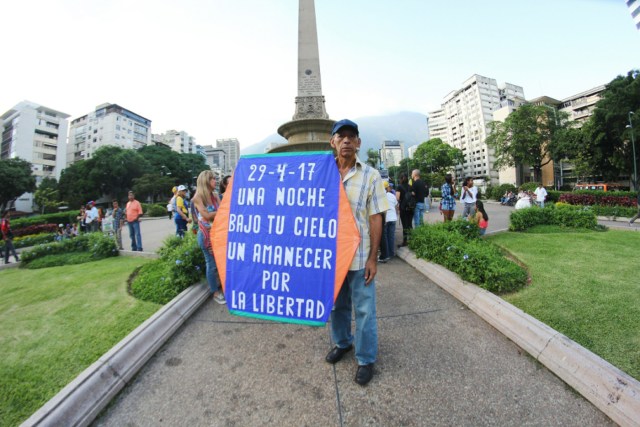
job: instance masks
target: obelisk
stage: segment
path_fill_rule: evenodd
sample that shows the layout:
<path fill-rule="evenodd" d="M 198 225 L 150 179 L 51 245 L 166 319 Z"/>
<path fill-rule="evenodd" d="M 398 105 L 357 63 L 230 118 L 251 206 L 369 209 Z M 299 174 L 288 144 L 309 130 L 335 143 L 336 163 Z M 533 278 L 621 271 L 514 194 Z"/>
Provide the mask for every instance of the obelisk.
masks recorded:
<path fill-rule="evenodd" d="M 315 151 L 331 150 L 329 142 L 334 121 L 330 119 L 325 109 L 325 100 L 322 94 L 318 44 L 314 0 L 299 0 L 298 51 L 298 95 L 295 99 L 296 108 L 292 121 L 285 123 L 278 128 L 278 133 L 287 139 L 288 143 L 274 148 L 269 152 Z"/>

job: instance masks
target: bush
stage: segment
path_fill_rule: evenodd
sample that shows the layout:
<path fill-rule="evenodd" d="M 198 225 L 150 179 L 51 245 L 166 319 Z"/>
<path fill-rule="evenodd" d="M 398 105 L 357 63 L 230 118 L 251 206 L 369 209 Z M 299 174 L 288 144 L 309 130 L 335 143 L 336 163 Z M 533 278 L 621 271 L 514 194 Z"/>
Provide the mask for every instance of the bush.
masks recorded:
<path fill-rule="evenodd" d="M 186 233 L 184 239 L 173 236 L 165 240 L 165 244 L 159 251 L 160 258 L 142 267 L 135 278 L 131 281 L 130 291 L 133 296 L 141 300 L 164 304 L 168 302 L 189 286 L 201 280 L 205 272 L 205 263 L 204 256 L 197 242 L 196 236 L 191 233 Z"/>
<path fill-rule="evenodd" d="M 487 192 L 487 198 L 495 200 L 500 201 L 504 194 L 510 191 L 517 193 L 516 187 L 511 184 L 503 184 L 496 187 L 491 187 L 491 193 Z"/>
<path fill-rule="evenodd" d="M 94 261 L 93 254 L 88 252 L 72 252 L 70 253 L 48 255 L 41 258 L 38 258 L 30 262 L 26 268 L 31 269 L 38 269 L 59 266 L 81 264 Z"/>
<path fill-rule="evenodd" d="M 35 225 L 50 224 L 72 224 L 77 222 L 76 218 L 79 214 L 79 210 L 69 211 L 50 214 L 39 215 L 11 220 L 11 227 L 15 234 L 19 229 Z"/>
<path fill-rule="evenodd" d="M 417 256 L 437 263 L 460 275 L 462 279 L 474 283 L 490 292 L 501 293 L 514 291 L 524 286 L 527 280 L 527 273 L 523 268 L 504 257 L 500 249 L 491 243 L 479 238 L 479 230 L 477 226 L 464 220 L 458 220 L 450 222 L 426 225 L 413 230 L 408 246 L 415 252 Z"/>
<path fill-rule="evenodd" d="M 594 214 L 598 216 L 617 217 L 630 218 L 634 216 L 637 212 L 637 208 L 624 207 L 616 206 L 603 206 L 595 205 L 590 207 Z"/>
<path fill-rule="evenodd" d="M 520 189 L 525 190 L 523 191 L 534 192 L 538 187 L 539 183 L 535 182 L 526 182 L 528 183 L 523 183 L 520 187 Z"/>
<path fill-rule="evenodd" d="M 509 229 L 512 231 L 523 231 L 537 225 L 555 225 L 563 227 L 593 229 L 595 229 L 597 222 L 596 214 L 589 208 L 585 208 L 559 203 L 556 205 L 548 205 L 543 209 L 536 207 L 522 209 L 511 212 Z"/>
<path fill-rule="evenodd" d="M 32 225 L 15 230 L 11 229 L 14 231 L 14 237 L 18 237 L 30 235 L 37 235 L 43 233 L 56 233 L 58 228 L 58 224 L 39 224 L 37 225 Z"/>
<path fill-rule="evenodd" d="M 51 232 L 50 234 L 46 234 L 30 235 L 18 237 L 13 240 L 13 244 L 16 249 L 33 246 L 46 243 L 52 242 L 55 240 L 56 234 Z M 0 250 L 4 250 L 5 244 L 3 240 L 0 240 Z"/>
<path fill-rule="evenodd" d="M 166 206 L 162 206 L 155 204 L 151 205 L 147 205 L 147 206 L 144 210 L 145 215 L 146 215 L 150 217 L 161 217 L 165 216 L 166 217 L 168 215 Z"/>
<path fill-rule="evenodd" d="M 610 192 L 587 190 L 581 190 L 573 192 L 560 194 L 559 201 L 574 205 L 584 205 L 589 206 L 593 205 L 631 207 L 637 207 L 637 192 L 626 192 L 622 191 Z"/>
<path fill-rule="evenodd" d="M 47 243 L 36 246 L 32 249 L 27 250 L 21 253 L 21 266 L 27 267 L 32 261 L 49 255 L 70 253 L 75 252 L 88 252 L 92 254 L 90 260 L 97 260 L 118 255 L 119 253 L 114 239 L 101 233 L 89 233 L 70 239 L 65 239 L 59 242 Z"/>
<path fill-rule="evenodd" d="M 432 198 L 441 198 L 442 194 L 440 189 L 435 188 L 430 190 L 430 194 Z"/>
<path fill-rule="evenodd" d="M 561 201 L 559 200 L 561 195 L 562 194 L 564 194 L 560 191 L 552 190 L 547 190 L 547 196 L 545 200 L 545 203 L 549 202 L 550 203 L 555 203 Z"/>

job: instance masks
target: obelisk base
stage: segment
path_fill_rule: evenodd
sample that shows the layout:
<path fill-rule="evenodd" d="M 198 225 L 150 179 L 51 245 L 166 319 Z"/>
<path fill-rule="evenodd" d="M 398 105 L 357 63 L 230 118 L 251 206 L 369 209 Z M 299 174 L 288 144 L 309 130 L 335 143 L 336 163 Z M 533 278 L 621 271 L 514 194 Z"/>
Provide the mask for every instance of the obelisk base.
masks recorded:
<path fill-rule="evenodd" d="M 287 143 L 276 147 L 269 151 L 269 153 L 311 151 L 331 151 L 332 149 L 329 142 L 331 138 L 331 131 L 335 121 L 328 119 L 302 119 L 298 120 L 293 120 L 282 125 L 278 129 L 278 133 L 288 141 Z"/>

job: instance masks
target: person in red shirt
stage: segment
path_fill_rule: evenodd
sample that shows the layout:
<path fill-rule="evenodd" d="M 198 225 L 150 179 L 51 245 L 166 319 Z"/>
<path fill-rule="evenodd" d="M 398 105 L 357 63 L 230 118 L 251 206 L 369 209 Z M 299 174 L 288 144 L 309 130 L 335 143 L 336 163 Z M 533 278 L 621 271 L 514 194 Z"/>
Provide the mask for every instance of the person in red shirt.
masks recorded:
<path fill-rule="evenodd" d="M 19 262 L 19 258 L 16 252 L 12 242 L 13 238 L 13 234 L 10 227 L 10 223 L 9 219 L 10 215 L 10 211 L 6 210 L 3 214 L 1 223 L 0 227 L 5 245 L 4 264 L 9 264 L 9 257 L 12 252 L 16 262 Z"/>
<path fill-rule="evenodd" d="M 126 217 L 130 234 L 132 251 L 143 251 L 140 230 L 140 223 L 139 218 L 143 215 L 143 211 L 140 202 L 135 199 L 135 195 L 132 191 L 128 191 L 128 201 L 126 205 Z"/>

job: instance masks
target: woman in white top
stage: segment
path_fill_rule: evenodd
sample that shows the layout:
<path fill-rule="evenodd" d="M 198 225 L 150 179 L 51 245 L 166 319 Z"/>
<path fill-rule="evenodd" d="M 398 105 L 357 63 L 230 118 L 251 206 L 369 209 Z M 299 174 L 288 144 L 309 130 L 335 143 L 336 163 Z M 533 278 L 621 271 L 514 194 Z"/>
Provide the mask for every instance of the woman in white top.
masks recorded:
<path fill-rule="evenodd" d="M 393 187 L 386 181 L 384 181 L 384 187 L 386 192 L 386 196 L 390 207 L 385 213 L 385 224 L 383 230 L 383 235 L 381 241 L 381 249 L 380 262 L 385 263 L 391 258 L 395 256 L 395 233 L 396 223 L 398 219 L 397 208 L 398 210 L 398 202 L 396 194 L 393 193 Z"/>

